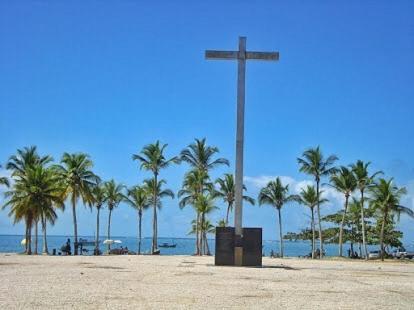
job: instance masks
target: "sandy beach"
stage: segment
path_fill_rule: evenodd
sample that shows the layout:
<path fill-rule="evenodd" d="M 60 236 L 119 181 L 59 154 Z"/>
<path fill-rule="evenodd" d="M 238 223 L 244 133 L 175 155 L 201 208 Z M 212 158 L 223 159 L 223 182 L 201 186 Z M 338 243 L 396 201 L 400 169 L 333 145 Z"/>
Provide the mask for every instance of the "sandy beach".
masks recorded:
<path fill-rule="evenodd" d="M 300 309 L 414 309 L 414 263 L 394 261 L 384 262 L 372 262 L 337 260 L 314 261 L 305 259 L 276 259 L 264 258 L 264 268 L 215 267 L 213 257 L 172 256 L 106 256 L 96 257 L 80 256 L 76 257 L 28 256 L 12 254 L 0 254 L 0 309 L 137 309 L 275 309 L 279 308 Z"/>

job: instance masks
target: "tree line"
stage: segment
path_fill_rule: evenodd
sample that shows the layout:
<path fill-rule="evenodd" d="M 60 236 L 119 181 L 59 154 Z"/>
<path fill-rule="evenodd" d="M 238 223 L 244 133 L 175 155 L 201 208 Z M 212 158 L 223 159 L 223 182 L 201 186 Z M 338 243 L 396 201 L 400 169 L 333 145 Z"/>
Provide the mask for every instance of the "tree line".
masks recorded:
<path fill-rule="evenodd" d="M 138 232 L 137 253 L 141 255 L 142 229 L 142 220 L 145 209 L 152 212 L 152 231 L 151 254 L 158 250 L 158 228 L 157 217 L 164 199 L 176 197 L 174 192 L 166 187 L 167 182 L 162 177 L 162 171 L 171 165 L 186 164 L 190 170 L 185 173 L 181 188 L 177 193 L 180 208 L 192 207 L 194 213 L 190 233 L 195 235 L 195 255 L 211 254 L 206 235 L 214 232 L 215 227 L 208 217 L 217 209 L 216 202 L 219 199 L 226 203 L 226 215 L 216 226 L 228 226 L 229 216 L 234 206 L 235 197 L 235 184 L 233 174 L 226 174 L 213 181 L 210 176 L 211 171 L 219 166 L 230 166 L 227 159 L 218 157 L 219 149 L 214 146 L 209 146 L 205 139 L 197 139 L 181 151 L 178 156 L 166 157 L 167 144 L 157 142 L 144 146 L 140 152 L 132 155 L 132 160 L 137 162 L 140 169 L 146 171 L 150 176 L 140 184 L 128 187 L 113 180 L 103 181 L 93 170 L 93 163 L 89 155 L 82 153 L 63 153 L 59 163 L 55 163 L 50 155 L 40 156 L 35 146 L 19 149 L 16 154 L 11 156 L 6 164 L 6 169 L 11 171 L 11 178 L 0 177 L 0 184 L 9 188 L 5 193 L 5 202 L 2 208 L 8 208 L 14 223 L 25 222 L 25 253 L 32 254 L 32 234 L 34 230 L 34 255 L 38 250 L 38 227 L 40 223 L 43 237 L 43 253 L 48 253 L 47 242 L 47 225 L 54 225 L 57 219 L 57 210 L 65 210 L 66 206 L 72 208 L 74 241 L 74 255 L 78 254 L 78 235 L 76 211 L 79 201 L 89 208 L 97 210 L 96 227 L 95 254 L 100 254 L 99 241 L 100 211 L 105 205 L 108 209 L 107 238 L 110 239 L 112 213 L 121 202 L 125 202 L 137 211 Z M 311 227 L 300 234 L 294 234 L 293 238 L 311 239 L 312 259 L 324 252 L 324 237 L 328 235 L 329 243 L 336 238 L 339 245 L 339 256 L 344 255 L 342 250 L 344 241 L 354 242 L 360 236 L 365 257 L 368 258 L 367 244 L 373 242 L 371 220 L 375 214 L 376 224 L 380 228 L 378 236 L 382 259 L 385 253 L 384 246 L 390 242 L 393 225 L 401 212 L 414 217 L 412 210 L 399 204 L 406 190 L 395 185 L 392 179 L 385 179 L 382 172 L 369 173 L 369 162 L 358 161 L 348 166 L 335 166 L 338 159 L 335 155 L 324 157 L 320 147 L 307 149 L 297 160 L 300 171 L 313 177 L 314 185 L 303 188 L 299 194 L 290 194 L 288 184 L 283 184 L 278 176 L 261 189 L 257 198 L 259 205 L 269 204 L 276 209 L 278 217 L 280 248 L 279 256 L 283 256 L 282 207 L 291 202 L 307 206 L 311 212 Z M 342 210 L 335 214 L 321 218 L 320 206 L 328 201 L 323 196 L 323 185 L 330 186 L 344 195 L 345 202 Z M 322 230 L 322 221 L 329 222 L 340 227 Z M 242 199 L 253 206 L 256 202 L 252 197 L 244 195 Z M 319 249 L 315 244 L 319 238 Z M 329 183 L 322 183 L 325 178 Z"/>

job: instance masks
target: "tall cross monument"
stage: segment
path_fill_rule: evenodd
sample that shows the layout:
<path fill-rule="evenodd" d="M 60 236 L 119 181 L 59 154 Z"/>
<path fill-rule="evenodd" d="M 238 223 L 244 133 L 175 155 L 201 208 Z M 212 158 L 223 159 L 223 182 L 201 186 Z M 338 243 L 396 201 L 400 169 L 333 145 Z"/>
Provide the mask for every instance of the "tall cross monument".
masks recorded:
<path fill-rule="evenodd" d="M 239 37 L 239 51 L 230 51 L 208 50 L 205 53 L 205 59 L 232 60 L 238 60 L 237 93 L 237 120 L 236 143 L 236 158 L 235 181 L 235 213 L 234 222 L 236 238 L 235 254 L 235 265 L 241 265 L 242 261 L 243 249 L 240 243 L 242 236 L 242 207 L 243 185 L 243 161 L 244 139 L 244 121 L 245 99 L 245 82 L 246 60 L 254 60 L 277 61 L 279 58 L 279 52 L 266 52 L 246 51 L 246 37 Z"/>

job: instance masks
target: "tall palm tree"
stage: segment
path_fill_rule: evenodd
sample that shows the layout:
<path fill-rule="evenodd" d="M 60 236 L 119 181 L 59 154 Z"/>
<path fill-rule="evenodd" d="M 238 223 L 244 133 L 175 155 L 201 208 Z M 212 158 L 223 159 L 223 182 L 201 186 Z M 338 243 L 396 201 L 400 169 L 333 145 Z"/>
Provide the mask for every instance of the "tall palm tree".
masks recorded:
<path fill-rule="evenodd" d="M 299 200 L 299 197 L 296 195 L 289 195 L 289 185 L 283 185 L 279 177 L 277 177 L 276 180 L 268 182 L 267 187 L 262 188 L 259 194 L 258 199 L 259 205 L 268 204 L 275 208 L 278 212 L 279 226 L 280 248 L 280 257 L 283 257 L 283 239 L 282 226 L 281 209 L 285 203 Z"/>
<path fill-rule="evenodd" d="M 89 156 L 84 153 L 72 153 L 74 154 L 64 153 L 61 160 L 61 165 L 56 165 L 55 168 L 60 177 L 62 182 L 65 186 L 65 198 L 69 198 L 72 206 L 73 221 L 74 229 L 74 255 L 78 255 L 78 234 L 77 229 L 76 206 L 77 201 L 81 198 L 84 204 L 91 204 L 93 200 L 92 189 L 100 179 L 91 171 L 93 164 Z"/>
<path fill-rule="evenodd" d="M 141 254 L 142 231 L 142 218 L 144 210 L 150 207 L 149 196 L 150 194 L 145 187 L 141 186 L 134 186 L 128 190 L 127 195 L 125 199 L 128 204 L 138 211 L 138 248 L 137 255 Z"/>
<path fill-rule="evenodd" d="M 92 204 L 97 210 L 96 231 L 95 247 L 94 254 L 99 256 L 100 252 L 99 244 L 100 220 L 100 211 L 105 203 L 107 198 L 106 195 L 103 185 L 98 182 L 98 184 L 92 188 Z"/>
<path fill-rule="evenodd" d="M 214 146 L 208 146 L 205 138 L 201 139 L 195 139 L 195 142 L 189 144 L 186 148 L 181 151 L 180 156 L 181 161 L 188 163 L 192 170 L 198 170 L 202 173 L 209 174 L 209 171 L 219 166 L 224 165 L 229 166 L 229 161 L 224 158 L 214 158 L 219 153 L 219 149 Z M 201 238 L 198 230 L 196 233 L 196 255 L 200 254 L 200 246 Z M 197 214 L 197 222 L 196 229 L 200 228 L 200 214 Z M 209 185 L 207 184 L 201 184 L 202 187 Z"/>
<path fill-rule="evenodd" d="M 108 220 L 107 235 L 107 239 L 109 240 L 111 239 L 110 235 L 111 221 L 112 212 L 119 204 L 119 203 L 123 201 L 125 197 L 123 193 L 124 185 L 120 184 L 116 184 L 116 183 L 112 178 L 112 180 L 105 182 L 103 186 L 105 200 L 108 207 L 109 213 Z M 108 242 L 108 254 L 110 250 L 110 245 Z"/>
<path fill-rule="evenodd" d="M 196 213 L 196 222 L 199 223 L 200 219 L 200 215 L 196 206 L 196 202 L 199 195 L 210 193 L 214 192 L 214 186 L 209 177 L 208 173 L 206 171 L 199 169 L 195 168 L 185 174 L 184 180 L 182 185 L 182 189 L 178 193 L 178 195 L 181 199 L 178 206 L 182 209 L 188 205 L 192 205 Z M 200 237 L 197 228 L 199 225 L 196 228 L 196 255 L 200 255 Z"/>
<path fill-rule="evenodd" d="M 325 159 L 321 151 L 319 145 L 315 148 L 311 148 L 302 153 L 302 158 L 296 158 L 300 166 L 300 171 L 313 176 L 316 183 L 317 204 L 317 210 L 319 231 L 320 249 L 320 258 L 322 258 L 324 253 L 323 244 L 322 228 L 321 223 L 320 206 L 319 202 L 320 192 L 320 186 L 321 178 L 332 174 L 337 170 L 333 165 L 338 159 L 336 155 L 331 155 Z"/>
<path fill-rule="evenodd" d="M 11 156 L 8 161 L 6 165 L 6 169 L 13 171 L 11 175 L 14 180 L 19 180 L 25 177 L 28 171 L 34 167 L 39 165 L 41 166 L 45 166 L 50 163 L 53 159 L 49 156 L 40 156 L 37 151 L 37 146 L 32 146 L 26 147 L 17 150 L 17 154 Z M 34 223 L 35 226 L 35 249 L 34 253 L 37 254 L 38 234 L 38 229 L 39 214 L 33 209 L 28 206 L 25 209 L 26 215 L 24 216 L 25 220 L 26 230 L 25 234 L 26 246 L 26 253 L 31 255 L 31 231 Z"/>
<path fill-rule="evenodd" d="M 132 159 L 141 162 L 140 168 L 153 172 L 153 179 L 154 183 L 152 195 L 153 215 L 153 234 L 151 250 L 153 254 L 157 250 L 158 246 L 157 241 L 158 241 L 157 228 L 157 211 L 156 211 L 158 203 L 157 199 L 158 199 L 156 191 L 158 187 L 158 177 L 160 170 L 166 168 L 171 164 L 176 163 L 178 164 L 180 161 L 178 157 L 173 157 L 169 159 L 166 159 L 164 153 L 167 144 L 162 144 L 162 146 L 158 140 L 154 144 L 150 144 L 145 146 L 139 154 L 133 154 Z"/>
<path fill-rule="evenodd" d="M 311 219 L 312 241 L 312 259 L 315 259 L 316 241 L 315 232 L 315 228 L 314 209 L 318 204 L 321 205 L 329 200 L 320 198 L 318 202 L 318 196 L 314 186 L 307 185 L 306 188 L 302 188 L 300 193 L 298 202 L 310 208 L 311 212 Z M 320 195 L 322 192 L 321 190 Z"/>
<path fill-rule="evenodd" d="M 341 166 L 338 171 L 331 176 L 330 180 L 331 184 L 330 185 L 345 196 L 344 210 L 340 226 L 339 237 L 339 255 L 341 258 L 343 251 L 343 229 L 349 202 L 349 198 L 352 193 L 356 188 L 357 184 L 356 179 L 352 171 L 346 167 Z"/>
<path fill-rule="evenodd" d="M 235 199 L 235 184 L 233 174 L 225 174 L 223 178 L 218 178 L 215 182 L 219 185 L 219 189 L 215 191 L 215 195 L 223 199 L 223 201 L 227 203 L 227 208 L 225 222 L 228 227 L 228 223 L 229 213 L 232 211 Z M 255 204 L 255 200 L 249 196 L 243 194 L 243 200 L 253 205 Z M 246 190 L 246 188 L 243 184 L 243 190 Z"/>
<path fill-rule="evenodd" d="M 376 176 L 383 173 L 379 171 L 371 175 L 369 175 L 368 169 L 370 162 L 365 163 L 359 159 L 356 163 L 351 165 L 351 168 L 355 176 L 357 183 L 357 187 L 360 192 L 361 218 L 362 232 L 362 238 L 365 256 L 365 259 L 368 260 L 368 254 L 366 232 L 365 223 L 364 208 L 365 198 L 364 194 L 366 189 L 370 187 L 374 184 Z"/>
<path fill-rule="evenodd" d="M 371 203 L 382 215 L 382 219 L 380 237 L 381 260 L 384 261 L 384 229 L 388 221 L 390 213 L 397 213 L 397 215 L 404 213 L 414 218 L 414 212 L 409 208 L 400 205 L 400 201 L 401 197 L 407 193 L 405 187 L 399 188 L 393 184 L 393 179 L 386 180 L 381 178 L 374 186 L 370 188 L 371 198 Z"/>

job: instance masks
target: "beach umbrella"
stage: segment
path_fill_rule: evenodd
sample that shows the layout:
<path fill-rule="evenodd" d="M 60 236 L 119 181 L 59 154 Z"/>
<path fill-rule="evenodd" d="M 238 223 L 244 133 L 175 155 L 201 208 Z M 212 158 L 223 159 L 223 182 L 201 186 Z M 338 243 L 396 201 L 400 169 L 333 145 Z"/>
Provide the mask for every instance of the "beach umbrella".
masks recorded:
<path fill-rule="evenodd" d="M 26 239 L 25 238 L 21 240 L 20 244 L 23 246 L 27 245 L 26 244 Z"/>
<path fill-rule="evenodd" d="M 114 240 L 110 239 L 107 239 L 103 241 L 103 244 L 109 245 L 114 243 Z"/>

